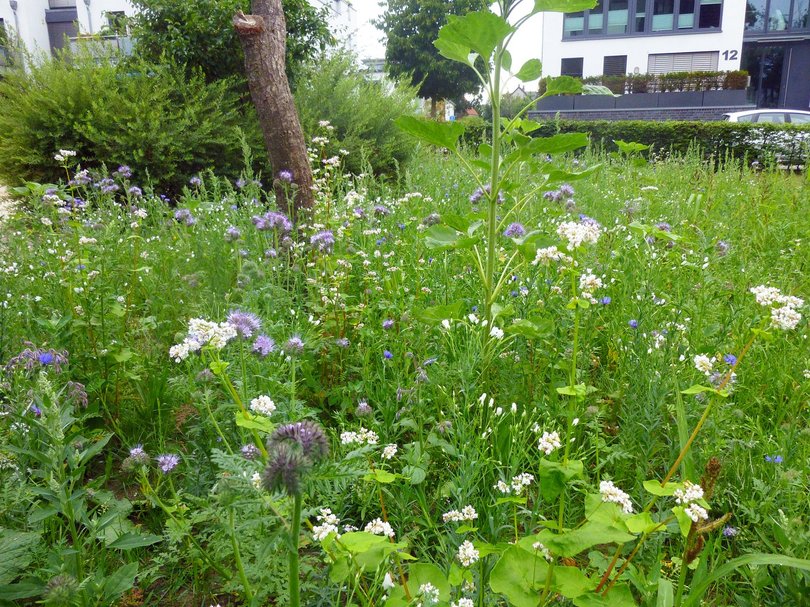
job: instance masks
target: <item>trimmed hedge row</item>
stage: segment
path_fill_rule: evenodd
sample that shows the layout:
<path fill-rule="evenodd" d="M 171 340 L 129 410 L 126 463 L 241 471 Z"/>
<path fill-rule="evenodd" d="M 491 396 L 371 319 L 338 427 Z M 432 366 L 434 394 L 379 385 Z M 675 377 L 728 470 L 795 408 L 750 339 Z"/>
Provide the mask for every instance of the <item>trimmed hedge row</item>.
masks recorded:
<path fill-rule="evenodd" d="M 590 134 L 592 145 L 608 152 L 617 151 L 615 140 L 641 143 L 650 146 L 650 151 L 659 154 L 683 154 L 698 147 L 705 157 L 717 159 L 730 158 L 740 160 L 766 162 L 773 159 L 790 164 L 805 164 L 810 146 L 810 125 L 783 125 L 698 121 L 605 121 L 552 120 L 544 122 L 534 134 L 538 136 L 550 136 L 556 133 L 583 132 Z"/>

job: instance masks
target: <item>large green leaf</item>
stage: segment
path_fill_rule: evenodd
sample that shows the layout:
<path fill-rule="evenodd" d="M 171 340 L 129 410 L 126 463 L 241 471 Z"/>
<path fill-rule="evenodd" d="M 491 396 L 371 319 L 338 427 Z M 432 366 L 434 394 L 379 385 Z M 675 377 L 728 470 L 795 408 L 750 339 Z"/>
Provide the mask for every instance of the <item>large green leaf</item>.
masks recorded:
<path fill-rule="evenodd" d="M 109 544 L 109 547 L 124 550 L 129 550 L 142 547 L 149 546 L 161 541 L 163 538 L 160 536 L 152 534 L 143 534 L 128 532 L 121 535 L 115 540 Z"/>
<path fill-rule="evenodd" d="M 576 607 L 637 607 L 637 603 L 634 598 L 630 589 L 626 584 L 617 584 L 604 596 L 594 593 L 583 594 L 572 601 Z"/>
<path fill-rule="evenodd" d="M 502 555 L 494 567 L 490 575 L 490 588 L 496 593 L 504 595 L 513 607 L 538 607 L 540 592 L 545 581 L 549 566 L 545 559 L 535 551 L 530 552 L 517 546 L 511 546 Z"/>
<path fill-rule="evenodd" d="M 463 301 L 458 301 L 451 304 L 434 306 L 423 309 L 415 313 L 416 318 L 429 324 L 438 324 L 447 319 L 451 320 L 460 318 L 463 314 Z"/>
<path fill-rule="evenodd" d="M 542 138 L 533 138 L 527 145 L 528 151 L 533 154 L 558 154 L 576 150 L 587 146 L 589 141 L 587 133 L 562 133 L 550 137 Z"/>
<path fill-rule="evenodd" d="M 647 480 L 643 482 L 643 486 L 647 492 L 657 496 L 665 497 L 674 495 L 675 491 L 684 487 L 683 483 L 675 482 L 669 482 L 662 486 L 660 482 L 656 480 Z"/>
<path fill-rule="evenodd" d="M 438 567 L 432 564 L 426 563 L 414 563 L 409 566 L 409 587 L 412 593 L 417 592 L 419 587 L 424 584 L 429 583 L 433 585 L 439 592 L 439 597 L 441 601 L 448 601 L 450 598 L 450 585 L 448 579 Z"/>
<path fill-rule="evenodd" d="M 554 569 L 552 582 L 554 587 L 559 593 L 567 598 L 571 599 L 575 598 L 595 589 L 598 585 L 598 581 L 588 578 L 579 568 L 575 567 L 561 566 Z"/>
<path fill-rule="evenodd" d="M 698 583 L 693 585 L 688 596 L 682 603 L 682 607 L 696 607 L 700 605 L 703 596 L 712 584 L 731 573 L 738 568 L 745 565 L 765 566 L 774 565 L 794 568 L 810 572 L 810 560 L 774 554 L 752 553 L 733 559 L 714 569 L 710 574 Z"/>
<path fill-rule="evenodd" d="M 401 130 L 421 140 L 436 146 L 447 148 L 452 150 L 456 149 L 457 142 L 459 138 L 464 132 L 465 128 L 463 124 L 457 121 L 451 122 L 438 122 L 430 120 L 421 119 L 411 116 L 401 116 L 395 120 L 396 126 Z"/>
<path fill-rule="evenodd" d="M 588 521 L 579 528 L 545 538 L 544 543 L 553 554 L 565 557 L 572 557 L 595 545 L 604 544 L 622 544 L 634 540 L 635 536 L 614 526 L 600 522 Z"/>
<path fill-rule="evenodd" d="M 580 94 L 582 91 L 582 82 L 575 78 L 568 76 L 558 76 L 560 77 L 550 78 L 546 81 L 546 92 L 541 96 L 544 97 L 563 94 Z"/>
<path fill-rule="evenodd" d="M 538 466 L 538 474 L 541 494 L 545 500 L 550 501 L 556 498 L 564 489 L 567 483 L 576 478 L 582 477 L 584 468 L 582 460 L 574 460 L 570 461 L 566 464 L 559 462 L 553 462 L 546 459 L 540 459 Z"/>
<path fill-rule="evenodd" d="M 425 244 L 427 248 L 434 250 L 442 250 L 470 248 L 475 244 L 480 241 L 480 237 L 470 237 L 464 236 L 452 228 L 440 225 L 433 225 L 425 233 Z"/>
<path fill-rule="evenodd" d="M 0 585 L 9 584 L 26 568 L 33 558 L 35 548 L 38 544 L 40 539 L 39 533 L 8 530 L 2 529 L 0 533 L 0 566 Z"/>
<path fill-rule="evenodd" d="M 585 84 L 582 88 L 582 95 L 602 95 L 607 96 L 617 97 L 622 96 L 614 93 L 608 87 L 601 85 Z"/>
<path fill-rule="evenodd" d="M 138 563 L 134 562 L 122 566 L 109 576 L 104 579 L 102 590 L 103 597 L 111 603 L 129 589 L 133 587 L 138 569 Z"/>
<path fill-rule="evenodd" d="M 534 0 L 534 6 L 532 10 L 532 14 L 542 12 L 561 12 L 568 13 L 577 12 L 594 8 L 596 5 L 596 0 Z"/>
<path fill-rule="evenodd" d="M 501 17 L 487 10 L 482 10 L 469 13 L 463 16 L 449 15 L 447 24 L 440 29 L 438 38 L 434 43 L 440 54 L 449 59 L 472 65 L 475 59 L 469 56 L 474 52 L 488 62 L 494 50 L 514 29 Z"/>
<path fill-rule="evenodd" d="M 341 536 L 340 543 L 345 549 L 354 554 L 359 554 L 381 544 L 388 543 L 388 539 L 386 537 L 358 531 L 359 532 L 350 532 Z"/>

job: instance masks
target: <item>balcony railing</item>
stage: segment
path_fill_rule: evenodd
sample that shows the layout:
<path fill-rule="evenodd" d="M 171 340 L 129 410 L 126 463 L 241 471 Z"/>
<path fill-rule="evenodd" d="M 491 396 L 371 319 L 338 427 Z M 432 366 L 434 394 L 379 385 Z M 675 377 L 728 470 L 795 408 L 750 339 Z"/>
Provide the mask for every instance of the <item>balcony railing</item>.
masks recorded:
<path fill-rule="evenodd" d="M 49 9 L 76 8 L 77 5 L 76 0 L 49 0 Z"/>
<path fill-rule="evenodd" d="M 75 52 L 81 48 L 91 47 L 95 53 L 97 50 L 99 54 L 120 53 L 126 55 L 131 55 L 133 46 L 132 39 L 128 36 L 90 36 L 70 37 L 69 40 L 71 52 Z"/>

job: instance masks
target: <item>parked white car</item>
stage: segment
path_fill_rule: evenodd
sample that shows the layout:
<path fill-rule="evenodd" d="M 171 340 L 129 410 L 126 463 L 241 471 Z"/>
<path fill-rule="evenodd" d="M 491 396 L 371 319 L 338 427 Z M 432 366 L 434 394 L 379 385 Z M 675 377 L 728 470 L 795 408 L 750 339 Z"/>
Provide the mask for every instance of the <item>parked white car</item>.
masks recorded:
<path fill-rule="evenodd" d="M 810 124 L 810 111 L 779 109 L 765 109 L 761 110 L 753 110 L 729 113 L 724 114 L 724 120 L 731 122 L 765 124 Z"/>

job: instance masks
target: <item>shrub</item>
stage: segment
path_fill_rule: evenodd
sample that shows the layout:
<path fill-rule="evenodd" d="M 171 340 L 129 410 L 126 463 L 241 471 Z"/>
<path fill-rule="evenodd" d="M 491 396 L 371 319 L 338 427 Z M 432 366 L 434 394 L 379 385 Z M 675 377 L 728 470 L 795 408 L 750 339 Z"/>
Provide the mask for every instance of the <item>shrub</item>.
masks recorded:
<path fill-rule="evenodd" d="M 328 120 L 334 128 L 325 152 L 331 156 L 337 155 L 342 148 L 350 153 L 344 160 L 344 165 L 349 171 L 357 173 L 364 171 L 364 161 L 368 162 L 375 173 L 389 173 L 409 158 L 413 145 L 412 141 L 393 124 L 394 119 L 404 114 L 413 113 L 416 88 L 401 83 L 395 84 L 385 81 L 369 81 L 358 71 L 350 55 L 339 53 L 312 64 L 296 91 L 296 101 L 303 128 L 307 134 L 317 133 L 319 121 Z"/>
<path fill-rule="evenodd" d="M 130 165 L 139 180 L 151 175 L 156 185 L 175 191 L 201 170 L 214 166 L 224 175 L 237 175 L 241 167 L 240 137 L 243 127 L 252 137 L 259 137 L 254 111 L 240 112 L 239 99 L 226 80 L 207 85 L 202 76 L 186 76 L 180 69 L 137 62 L 126 67 L 82 55 L 57 59 L 33 66 L 29 72 L 15 71 L 0 84 L 0 178 L 10 184 L 25 181 L 53 181 L 64 175 L 53 156 L 60 149 L 75 149 L 84 168 L 123 164 Z"/>
<path fill-rule="evenodd" d="M 633 141 L 650 146 L 651 152 L 683 154 L 695 147 L 699 147 L 705 157 L 742 159 L 763 161 L 775 157 L 781 161 L 796 164 L 802 164 L 807 154 L 807 143 L 810 139 L 810 127 L 795 125 L 758 125 L 742 123 L 695 121 L 590 121 L 562 120 L 544 122 L 535 135 L 548 136 L 558 132 L 584 132 L 590 134 L 592 145 L 609 152 L 617 151 L 616 140 Z"/>

